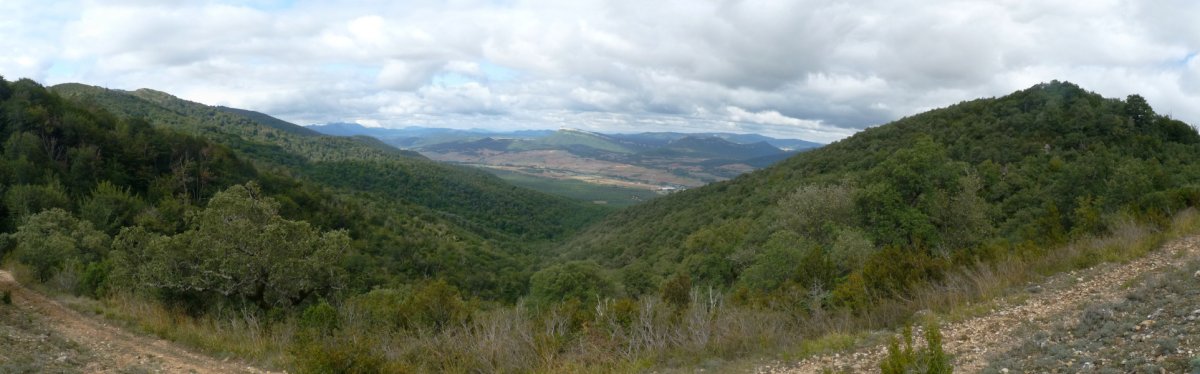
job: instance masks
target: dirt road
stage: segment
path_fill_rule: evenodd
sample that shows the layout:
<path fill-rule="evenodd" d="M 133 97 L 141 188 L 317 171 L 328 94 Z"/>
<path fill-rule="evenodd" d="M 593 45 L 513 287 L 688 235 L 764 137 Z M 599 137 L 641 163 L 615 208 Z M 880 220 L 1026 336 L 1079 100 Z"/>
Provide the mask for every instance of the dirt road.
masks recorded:
<path fill-rule="evenodd" d="M 48 326 L 62 337 L 78 344 L 91 351 L 92 361 L 85 364 L 80 371 L 92 373 L 115 373 L 137 368 L 153 372 L 176 373 L 269 373 L 267 371 L 231 362 L 222 361 L 193 352 L 164 340 L 137 335 L 84 316 L 38 293 L 22 287 L 8 272 L 0 270 L 0 291 L 11 291 L 14 305 L 42 317 Z"/>
<path fill-rule="evenodd" d="M 1138 276 L 1159 271 L 1171 266 L 1179 266 L 1194 258 L 1200 248 L 1200 235 L 1171 241 L 1143 258 L 1124 264 L 1104 264 L 1085 270 L 1053 276 L 1037 287 L 1046 291 L 1032 294 L 1022 301 L 1000 306 L 986 315 L 944 325 L 943 329 L 945 350 L 954 356 L 955 373 L 976 373 L 983 369 L 992 355 L 1005 352 L 1019 344 L 1024 337 L 1016 334 L 1020 327 L 1048 328 L 1063 318 L 1073 318 L 1071 314 L 1090 304 L 1120 299 L 1126 294 L 1126 287 Z M 792 365 L 762 367 L 755 371 L 761 373 L 820 373 L 826 369 L 843 370 L 853 373 L 879 372 L 879 363 L 886 354 L 886 347 L 881 345 L 846 353 L 813 357 Z"/>

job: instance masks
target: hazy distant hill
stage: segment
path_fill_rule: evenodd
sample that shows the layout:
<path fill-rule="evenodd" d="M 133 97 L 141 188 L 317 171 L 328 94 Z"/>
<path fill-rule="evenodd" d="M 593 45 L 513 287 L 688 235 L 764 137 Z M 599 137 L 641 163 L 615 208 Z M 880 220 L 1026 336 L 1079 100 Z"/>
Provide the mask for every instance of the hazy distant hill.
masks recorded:
<path fill-rule="evenodd" d="M 608 134 L 572 129 L 501 132 L 482 130 L 461 130 L 412 127 L 400 129 L 370 128 L 355 124 L 339 123 L 309 127 L 315 130 L 334 135 L 370 135 L 399 148 L 415 150 L 433 159 L 484 167 L 514 183 L 546 192 L 619 205 L 633 204 L 658 195 L 645 193 L 667 189 L 694 187 L 734 177 L 742 173 L 770 165 L 797 152 L 820 146 L 820 144 L 796 139 L 777 139 L 755 134 L 661 132 L 633 134 Z M 580 186 L 592 185 L 593 192 L 581 191 Z"/>
<path fill-rule="evenodd" d="M 645 132 L 647 133 L 614 134 L 610 136 L 620 139 L 655 146 L 664 146 L 673 141 L 688 137 L 708 138 L 713 137 L 723 139 L 738 144 L 750 144 L 760 142 L 765 142 L 777 148 L 788 150 L 803 150 L 820 147 L 824 144 L 797 139 L 787 139 L 775 138 L 757 134 L 711 133 L 687 133 L 665 132 Z"/>
<path fill-rule="evenodd" d="M 657 151 L 663 154 L 673 154 L 683 156 L 698 157 L 712 159 L 737 160 L 745 160 L 782 154 L 785 152 L 765 142 L 761 142 L 742 144 L 736 143 L 717 137 L 688 136 L 671 141 Z"/>

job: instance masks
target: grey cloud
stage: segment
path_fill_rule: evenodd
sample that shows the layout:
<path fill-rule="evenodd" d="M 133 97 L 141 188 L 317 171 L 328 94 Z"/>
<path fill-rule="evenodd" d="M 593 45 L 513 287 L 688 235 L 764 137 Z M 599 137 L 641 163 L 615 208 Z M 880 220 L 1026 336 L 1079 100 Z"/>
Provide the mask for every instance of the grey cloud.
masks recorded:
<path fill-rule="evenodd" d="M 18 37 L 0 39 L 0 74 L 77 80 L 119 88 L 153 87 L 199 101 L 255 109 L 303 123 L 362 119 L 394 127 L 415 124 L 461 127 L 575 127 L 599 130 L 658 129 L 754 131 L 831 141 L 857 130 L 921 111 L 979 97 L 999 95 L 1043 81 L 1065 79 L 1112 97 L 1142 92 L 1157 109 L 1193 123 L 1200 123 L 1197 52 L 1200 48 L 1200 4 L 1189 0 L 1086 2 L 1020 0 L 1003 2 L 961 1 L 932 4 L 913 0 L 856 2 L 747 0 L 711 2 L 615 0 L 494 2 L 489 0 L 298 2 L 291 6 L 272 0 L 245 3 L 132 1 L 41 4 L 28 0 L 0 3 L 0 9 L 20 16 L 0 19 L 0 32 Z M 489 76 L 489 64 L 516 72 L 501 78 Z M 71 72 L 50 72 L 57 63 Z"/>

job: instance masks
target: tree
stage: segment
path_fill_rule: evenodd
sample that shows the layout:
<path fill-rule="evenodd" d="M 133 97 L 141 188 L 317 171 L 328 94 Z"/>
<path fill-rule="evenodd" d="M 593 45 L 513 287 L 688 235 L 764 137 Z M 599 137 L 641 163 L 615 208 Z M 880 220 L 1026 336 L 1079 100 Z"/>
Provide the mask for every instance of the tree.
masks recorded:
<path fill-rule="evenodd" d="M 795 231 L 807 237 L 822 240 L 835 234 L 827 230 L 832 227 L 849 225 L 853 224 L 855 219 L 854 202 L 855 189 L 846 185 L 803 185 L 781 200 L 778 205 L 779 220 L 784 227 Z"/>
<path fill-rule="evenodd" d="M 135 216 L 142 208 L 144 204 L 141 200 L 131 194 L 128 187 L 122 188 L 106 181 L 98 184 L 90 197 L 80 205 L 80 216 L 89 221 L 98 229 L 110 234 L 115 234 L 122 227 L 133 225 Z"/>
<path fill-rule="evenodd" d="M 64 210 L 70 208 L 71 202 L 63 187 L 57 183 L 52 183 L 47 185 L 21 185 L 11 186 L 5 193 L 5 204 L 10 214 L 10 219 L 15 223 L 19 223 L 26 217 L 49 209 L 58 208 Z"/>
<path fill-rule="evenodd" d="M 1134 122 L 1135 128 L 1143 129 L 1148 126 L 1154 117 L 1154 112 L 1149 104 L 1142 96 L 1134 94 L 1127 96 L 1125 107 L 1125 114 Z"/>
<path fill-rule="evenodd" d="M 111 241 L 107 235 L 94 229 L 89 222 L 81 221 L 62 209 L 53 208 L 28 217 L 13 235 L 16 245 L 15 254 L 18 260 L 32 267 L 36 279 L 43 282 L 48 280 L 64 267 L 68 261 L 76 261 L 82 265 L 101 260 L 108 250 Z"/>
<path fill-rule="evenodd" d="M 678 273 L 663 284 L 661 288 L 660 296 L 663 301 L 673 306 L 676 311 L 684 310 L 691 301 L 692 280 L 686 273 Z"/>
<path fill-rule="evenodd" d="M 138 228 L 122 230 L 113 247 L 121 253 L 115 257 L 116 267 L 124 268 L 117 273 L 134 286 L 150 287 L 189 297 L 216 295 L 228 300 L 251 303 L 263 309 L 296 305 L 311 297 L 328 294 L 340 288 L 342 278 L 338 261 L 349 249 L 350 239 L 344 231 L 321 232 L 305 222 L 285 220 L 277 214 L 277 203 L 263 196 L 258 186 L 253 183 L 246 185 L 236 185 L 214 196 L 203 211 L 189 215 L 187 230 L 174 236 L 163 236 Z"/>
<path fill-rule="evenodd" d="M 612 295 L 613 287 L 610 281 L 603 276 L 601 267 L 593 261 L 576 261 L 552 266 L 533 274 L 531 281 L 530 297 L 535 304 L 546 305 L 556 302 L 571 300 L 576 300 L 589 303 L 598 301 L 602 297 Z"/>
<path fill-rule="evenodd" d="M 816 283 L 826 283 L 832 270 L 823 255 L 821 248 L 806 240 L 790 230 L 786 230 L 773 233 L 752 265 L 746 268 L 739 278 L 739 282 L 746 287 L 760 291 L 772 291 L 789 281 L 796 281 L 806 286 Z"/>

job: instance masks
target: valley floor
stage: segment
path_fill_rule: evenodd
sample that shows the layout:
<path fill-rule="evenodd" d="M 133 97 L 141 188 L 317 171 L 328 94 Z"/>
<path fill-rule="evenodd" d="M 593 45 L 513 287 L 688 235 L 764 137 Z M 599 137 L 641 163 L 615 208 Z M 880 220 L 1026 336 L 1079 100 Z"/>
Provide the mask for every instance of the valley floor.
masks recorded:
<path fill-rule="evenodd" d="M 228 361 L 222 361 L 196 353 L 164 340 L 140 336 L 82 315 L 38 293 L 23 287 L 13 279 L 10 273 L 0 270 L 0 292 L 10 291 L 12 304 L 0 304 L 0 372 L 71 372 L 104 373 L 156 372 L 183 373 L 266 373 L 266 371 Z"/>
<path fill-rule="evenodd" d="M 1169 242 L 1143 258 L 1123 264 L 1103 264 L 1089 269 L 1061 274 L 1049 278 L 1041 284 L 1028 286 L 1023 292 L 1000 300 L 978 316 L 943 324 L 944 348 L 952 357 L 955 373 L 1009 372 L 1007 365 L 1015 361 L 1008 357 L 1015 355 L 1027 361 L 1038 359 L 1032 354 L 1038 349 L 1026 349 L 1038 337 L 1032 332 L 1063 330 L 1065 326 L 1076 325 L 1084 310 L 1103 309 L 1109 305 L 1137 296 L 1131 294 L 1145 291 L 1138 286 L 1153 276 L 1179 272 L 1200 255 L 1200 236 L 1191 236 Z M 880 362 L 886 354 L 886 345 L 876 345 L 852 351 L 813 357 L 797 363 L 769 365 L 754 370 L 759 373 L 819 373 L 831 371 L 859 373 L 878 372 Z M 1174 347 L 1148 360 L 1162 362 L 1170 355 L 1179 355 L 1200 350 L 1192 341 L 1174 342 L 1187 347 Z M 1068 352 L 1081 358 L 1067 358 L 1055 365 L 1064 368 L 1083 364 L 1082 353 Z M 1134 332 L 1142 330 L 1135 322 L 1118 328 Z M 1116 364 L 1125 362 L 1125 357 L 1108 357 L 1106 361 Z M 924 342 L 917 338 L 913 346 L 924 346 Z M 1137 340 L 1137 334 L 1119 339 Z M 1200 284 L 1194 284 L 1184 288 L 1196 290 Z M 1174 361 L 1185 360 L 1191 357 L 1172 357 Z M 1097 368 L 1096 363 L 1091 363 L 1086 370 Z M 1130 344 L 1152 346 L 1151 342 Z M 1012 372 L 1024 372 L 1014 366 Z M 919 330 L 913 336 L 924 336 Z M 1197 299 L 1183 301 L 1194 304 Z M 1190 309 L 1181 313 L 1186 316 Z M 1050 368 L 1042 367 L 1040 372 Z"/>

